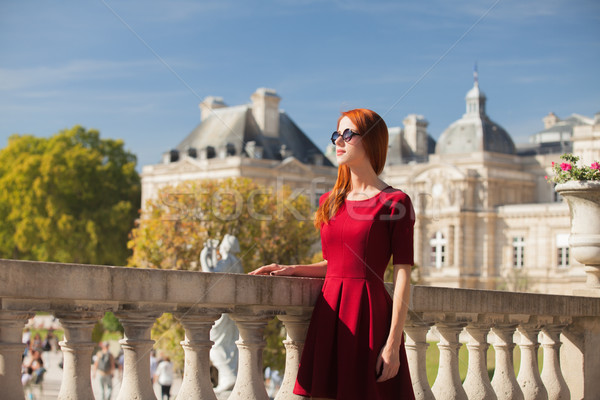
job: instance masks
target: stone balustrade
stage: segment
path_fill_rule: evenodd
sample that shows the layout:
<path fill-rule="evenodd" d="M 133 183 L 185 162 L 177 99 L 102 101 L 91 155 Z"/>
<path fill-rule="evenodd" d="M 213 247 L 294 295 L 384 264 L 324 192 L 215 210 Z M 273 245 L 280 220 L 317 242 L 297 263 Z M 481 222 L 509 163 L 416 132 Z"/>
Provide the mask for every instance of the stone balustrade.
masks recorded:
<path fill-rule="evenodd" d="M 209 377 L 210 328 L 222 313 L 228 313 L 240 329 L 238 377 L 230 399 L 268 399 L 263 382 L 262 366 L 263 332 L 269 320 L 277 316 L 286 327 L 286 367 L 282 386 L 275 399 L 302 399 L 292 393 L 303 343 L 313 306 L 322 286 L 322 279 L 138 269 L 115 267 L 0 260 L 0 386 L 3 399 L 24 399 L 20 382 L 21 345 L 21 332 L 28 318 L 38 311 L 46 311 L 59 318 L 65 330 L 65 339 L 60 343 L 64 356 L 64 374 L 59 399 L 93 399 L 90 376 L 90 362 L 93 346 L 90 331 L 105 311 L 113 311 L 124 326 L 125 334 L 121 342 L 125 354 L 124 377 L 118 399 L 155 399 L 150 383 L 149 369 L 150 329 L 156 318 L 165 312 L 173 312 L 185 327 L 185 339 L 181 344 L 185 353 L 185 371 L 179 394 L 180 399 L 216 399 Z M 414 286 L 411 293 L 410 311 L 405 328 L 406 346 L 415 395 L 420 399 L 600 399 L 600 298 L 546 295 Z M 433 387 L 428 384 L 426 373 L 427 335 L 434 326 L 439 336 L 439 370 Z M 491 381 L 487 372 L 487 349 L 491 344 L 495 352 L 495 372 Z M 513 349 L 518 345 L 522 353 L 518 377 L 514 374 Z M 462 344 L 461 335 L 467 338 L 468 360 L 459 360 L 458 351 Z M 468 363 L 468 372 L 463 383 L 459 375 L 459 363 Z M 540 343 L 543 348 L 543 369 L 540 375 L 537 354 Z"/>

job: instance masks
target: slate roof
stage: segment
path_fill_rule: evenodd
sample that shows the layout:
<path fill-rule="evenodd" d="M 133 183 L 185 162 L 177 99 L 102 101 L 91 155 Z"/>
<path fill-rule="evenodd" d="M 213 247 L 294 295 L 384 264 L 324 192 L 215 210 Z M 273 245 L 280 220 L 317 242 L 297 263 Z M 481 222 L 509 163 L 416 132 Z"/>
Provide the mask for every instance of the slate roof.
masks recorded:
<path fill-rule="evenodd" d="M 321 155 L 324 166 L 334 166 L 320 150 L 293 121 L 284 111 L 279 111 L 279 132 L 278 137 L 264 136 L 253 115 L 251 105 L 240 105 L 215 109 L 183 140 L 175 148 L 180 152 L 187 152 L 190 148 L 198 151 L 209 146 L 213 147 L 215 151 L 222 146 L 229 146 L 228 153 L 232 155 L 248 155 L 245 150 L 246 144 L 251 141 L 255 141 L 256 145 L 263 148 L 263 159 L 281 160 L 285 158 L 281 154 L 281 146 L 286 145 L 286 150 L 291 151 L 291 155 L 305 164 L 314 164 L 315 155 Z"/>

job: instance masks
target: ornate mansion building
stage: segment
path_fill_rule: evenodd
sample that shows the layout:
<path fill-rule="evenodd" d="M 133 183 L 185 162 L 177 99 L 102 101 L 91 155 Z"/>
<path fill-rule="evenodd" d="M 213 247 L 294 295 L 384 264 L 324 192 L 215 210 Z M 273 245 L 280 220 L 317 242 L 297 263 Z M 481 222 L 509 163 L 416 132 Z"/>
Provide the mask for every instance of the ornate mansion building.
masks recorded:
<path fill-rule="evenodd" d="M 387 163 L 381 178 L 387 183 L 408 193 L 412 198 L 417 217 L 415 225 L 415 260 L 420 282 L 426 285 L 571 294 L 574 287 L 583 286 L 585 281 L 584 267 L 569 257 L 568 239 L 570 226 L 569 207 L 555 192 L 544 176 L 551 175 L 551 163 L 559 161 L 560 153 L 571 152 L 580 156 L 586 165 L 600 158 L 600 113 L 591 118 L 574 114 L 563 121 L 551 113 L 543 119 L 545 129 L 531 136 L 529 144 L 516 146 L 507 131 L 488 117 L 486 111 L 486 98 L 475 79 L 474 87 L 466 94 L 466 113 L 447 128 L 436 142 L 427 132 L 428 121 L 422 116 L 412 114 L 404 118 L 404 127 L 391 127 Z M 208 97 L 200 104 L 201 123 L 172 150 L 165 153 L 161 164 L 144 166 L 142 173 L 142 204 L 154 197 L 161 186 L 194 179 L 233 177 L 248 177 L 264 185 L 288 185 L 297 192 L 307 195 L 316 207 L 319 196 L 332 188 L 336 180 L 335 149 L 330 144 L 324 155 L 279 106 L 280 98 L 274 90 L 261 88 L 251 95 L 251 104 L 228 107 L 221 98 Z"/>

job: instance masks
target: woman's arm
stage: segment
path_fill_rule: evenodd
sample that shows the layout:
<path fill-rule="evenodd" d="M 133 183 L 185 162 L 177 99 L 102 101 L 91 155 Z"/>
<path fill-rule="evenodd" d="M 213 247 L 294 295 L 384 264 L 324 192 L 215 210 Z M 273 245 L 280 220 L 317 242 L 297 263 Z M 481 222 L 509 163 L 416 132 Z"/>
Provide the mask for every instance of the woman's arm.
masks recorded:
<path fill-rule="evenodd" d="M 400 365 L 400 348 L 402 340 L 403 330 L 408 310 L 408 306 L 410 295 L 410 280 L 411 266 L 407 264 L 394 265 L 394 280 L 393 303 L 392 316 L 390 329 L 386 343 L 381 350 L 376 363 L 376 374 L 378 374 L 377 382 L 381 382 L 391 378 L 397 375 Z"/>
<path fill-rule="evenodd" d="M 253 275 L 268 275 L 291 276 L 316 277 L 325 277 L 327 266 L 327 260 L 325 260 L 313 264 L 303 265 L 282 265 L 274 263 L 263 266 L 249 273 Z"/>

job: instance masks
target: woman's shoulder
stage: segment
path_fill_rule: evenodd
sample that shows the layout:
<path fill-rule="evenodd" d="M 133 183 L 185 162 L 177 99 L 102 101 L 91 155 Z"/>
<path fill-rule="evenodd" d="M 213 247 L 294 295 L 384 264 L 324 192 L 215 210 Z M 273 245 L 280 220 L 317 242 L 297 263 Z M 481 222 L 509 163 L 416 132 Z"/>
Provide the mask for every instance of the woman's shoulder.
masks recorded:
<path fill-rule="evenodd" d="M 393 186 L 389 186 L 383 190 L 381 196 L 387 201 L 398 202 L 411 202 L 410 198 L 408 194 L 400 189 L 392 187 Z"/>
<path fill-rule="evenodd" d="M 411 199 L 408 194 L 401 190 L 393 187 L 388 187 L 382 192 L 380 201 L 387 206 L 387 209 L 390 215 L 394 215 L 400 218 L 409 217 L 410 219 L 414 219 L 414 210 Z"/>

